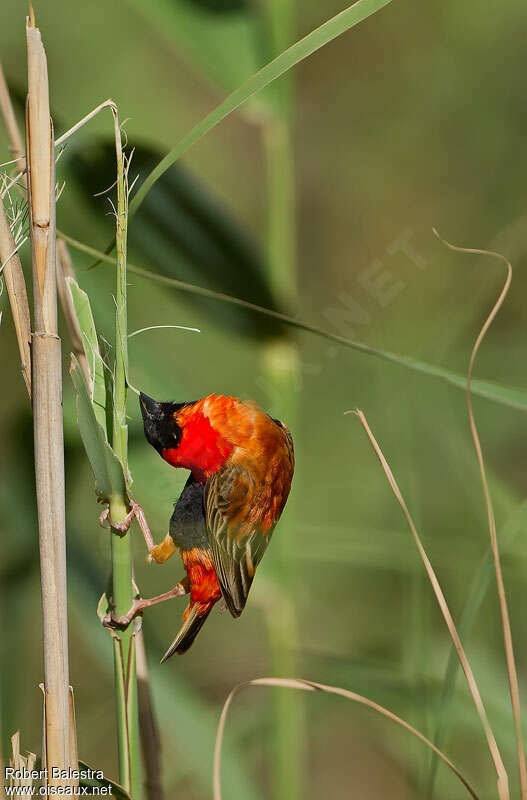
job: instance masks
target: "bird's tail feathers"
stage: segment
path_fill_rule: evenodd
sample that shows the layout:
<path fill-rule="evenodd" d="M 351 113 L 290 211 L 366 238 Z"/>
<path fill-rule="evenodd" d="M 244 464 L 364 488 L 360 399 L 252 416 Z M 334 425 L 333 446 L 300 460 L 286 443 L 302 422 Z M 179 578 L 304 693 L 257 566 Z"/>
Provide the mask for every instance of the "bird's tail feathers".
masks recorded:
<path fill-rule="evenodd" d="M 174 653 L 183 654 L 191 647 L 196 637 L 211 611 L 212 607 L 203 611 L 203 606 L 197 604 L 188 608 L 184 617 L 184 622 L 176 637 L 161 660 L 161 664 L 167 661 Z"/>

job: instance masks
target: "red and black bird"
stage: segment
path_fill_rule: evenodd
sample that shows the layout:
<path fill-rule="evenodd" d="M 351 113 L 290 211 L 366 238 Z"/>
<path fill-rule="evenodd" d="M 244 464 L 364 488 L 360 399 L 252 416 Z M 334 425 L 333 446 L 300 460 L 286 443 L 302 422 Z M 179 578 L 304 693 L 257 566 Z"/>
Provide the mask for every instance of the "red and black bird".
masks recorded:
<path fill-rule="evenodd" d="M 174 509 L 167 536 L 162 544 L 155 546 L 140 506 L 132 509 L 141 526 L 152 558 L 161 564 L 179 549 L 187 577 L 171 591 L 151 600 L 138 600 L 125 622 L 140 610 L 160 600 L 190 592 L 190 602 L 183 615 L 183 626 L 162 660 L 176 653 L 182 654 L 188 650 L 216 602 L 222 598 L 233 617 L 238 617 L 244 609 L 256 569 L 264 554 L 288 498 L 294 470 L 294 452 L 291 434 L 283 423 L 270 417 L 256 406 L 231 397 L 213 394 L 194 402 L 177 403 L 156 401 L 141 392 L 140 403 L 146 438 L 167 463 L 190 471 L 190 475 Z"/>

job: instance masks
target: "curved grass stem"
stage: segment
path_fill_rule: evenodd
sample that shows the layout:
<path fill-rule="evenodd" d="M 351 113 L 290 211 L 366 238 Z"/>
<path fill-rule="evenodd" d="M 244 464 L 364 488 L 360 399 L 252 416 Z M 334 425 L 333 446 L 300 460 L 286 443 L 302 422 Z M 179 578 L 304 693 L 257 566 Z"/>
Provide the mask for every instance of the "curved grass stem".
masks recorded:
<path fill-rule="evenodd" d="M 127 228 L 128 194 L 127 165 L 122 148 L 120 127 L 116 107 L 111 105 L 114 121 L 117 168 L 116 240 L 117 244 L 115 351 L 113 406 L 113 448 L 127 475 L 128 445 L 128 431 L 126 417 L 128 354 L 127 319 Z M 135 664 L 134 627 L 129 625 L 125 630 L 116 634 L 118 645 L 115 650 L 115 661 L 120 781 L 136 800 L 140 800 L 142 792 L 140 770 L 139 733 Z M 115 530 L 112 536 L 112 594 L 117 616 L 124 615 L 130 608 L 134 596 L 132 559 L 130 534 L 122 536 Z M 124 520 L 128 510 L 125 496 L 115 496 L 110 503 L 111 518 L 117 522 Z"/>

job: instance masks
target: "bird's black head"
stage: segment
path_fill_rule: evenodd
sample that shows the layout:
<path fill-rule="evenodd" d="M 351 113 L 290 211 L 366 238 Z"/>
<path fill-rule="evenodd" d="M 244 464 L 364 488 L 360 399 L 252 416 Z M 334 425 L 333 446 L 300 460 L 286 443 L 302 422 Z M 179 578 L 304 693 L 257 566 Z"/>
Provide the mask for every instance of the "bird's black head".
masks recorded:
<path fill-rule="evenodd" d="M 145 436 L 150 444 L 163 456 L 163 451 L 177 448 L 181 440 L 182 431 L 177 422 L 176 418 L 177 412 L 187 403 L 159 402 L 140 392 L 140 406 L 143 419 Z"/>

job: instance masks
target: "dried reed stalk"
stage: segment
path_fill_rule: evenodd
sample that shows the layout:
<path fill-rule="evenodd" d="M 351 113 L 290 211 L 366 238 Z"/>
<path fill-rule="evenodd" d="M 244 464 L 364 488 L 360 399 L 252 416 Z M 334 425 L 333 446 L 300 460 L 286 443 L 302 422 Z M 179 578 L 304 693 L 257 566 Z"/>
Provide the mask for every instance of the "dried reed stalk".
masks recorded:
<path fill-rule="evenodd" d="M 57 284 L 60 301 L 73 348 L 86 377 L 89 382 L 89 370 L 82 343 L 82 337 L 76 316 L 74 312 L 71 297 L 66 285 L 65 278 L 69 276 L 75 278 L 72 262 L 66 242 L 61 239 L 57 244 Z M 9 91 L 0 63 L 0 106 L 10 143 L 10 148 L 16 160 L 15 167 L 20 174 L 22 185 L 27 189 L 26 161 L 22 141 L 10 97 Z M 23 273 L 15 266 L 17 277 L 18 294 L 14 295 L 6 276 L 6 284 L 16 326 L 17 324 L 14 305 L 17 301 L 17 297 L 22 297 L 22 291 Z M 6 259 L 0 250 L 1 263 Z M 21 359 L 24 370 L 24 362 L 21 349 Z M 1 228 L 0 235 L 4 239 Z M 27 370 L 30 378 L 30 369 Z M 23 288 L 25 294 L 25 282 Z M 19 349 L 21 347 L 19 338 Z M 19 336 L 17 327 L 17 337 Z"/>
<path fill-rule="evenodd" d="M 31 17 L 26 24 L 28 67 L 28 93 L 26 113 L 26 136 L 30 217 L 30 232 L 34 288 L 33 383 L 34 436 L 43 615 L 45 696 L 46 714 L 45 739 L 46 767 L 67 768 L 70 758 L 69 732 L 70 718 L 67 623 L 64 469 L 62 406 L 61 342 L 57 330 L 55 190 L 53 128 L 50 116 L 47 64 L 40 33 Z M 64 782 L 52 778 L 49 772 L 48 784 L 59 784 Z"/>
<path fill-rule="evenodd" d="M 1 63 L 0 64 L 0 110 L 4 119 L 10 143 L 10 147 L 13 157 L 16 161 L 16 168 L 20 173 L 24 172 L 26 167 L 25 152 L 24 146 L 17 123 Z"/>
<path fill-rule="evenodd" d="M 22 372 L 29 396 L 31 397 L 31 357 L 30 353 L 31 331 L 30 317 L 25 280 L 12 231 L 2 202 L 0 210 L 0 259 L 13 317 L 21 361 Z M 0 108 L 9 138 L 11 152 L 16 162 L 16 170 L 20 173 L 24 173 L 26 166 L 24 145 L 20 133 L 2 67 L 0 62 Z M 25 174 L 23 180 L 25 186 Z"/>
<path fill-rule="evenodd" d="M 30 349 L 31 335 L 31 322 L 25 280 L 16 245 L 3 203 L 0 199 L 0 263 L 3 267 L 3 274 L 7 290 L 14 323 L 19 350 L 22 373 L 30 399 L 31 397 L 31 353 Z"/>

